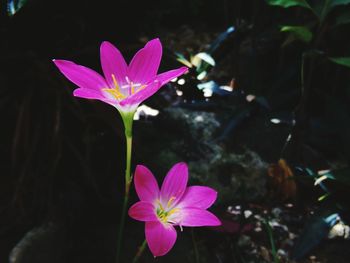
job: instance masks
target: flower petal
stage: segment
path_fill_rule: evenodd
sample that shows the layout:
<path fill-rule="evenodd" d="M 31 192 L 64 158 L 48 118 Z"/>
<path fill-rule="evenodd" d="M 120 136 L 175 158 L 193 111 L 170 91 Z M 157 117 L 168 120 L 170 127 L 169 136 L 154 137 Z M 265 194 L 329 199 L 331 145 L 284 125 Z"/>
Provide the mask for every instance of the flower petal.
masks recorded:
<path fill-rule="evenodd" d="M 169 251 L 173 246 L 175 243 L 177 236 L 177 235 L 176 231 L 172 225 L 164 225 L 160 222 L 158 221 L 154 221 L 156 222 L 146 222 L 145 229 L 145 233 L 147 242 L 150 249 L 154 257 L 158 256 L 162 256 L 169 252 Z"/>
<path fill-rule="evenodd" d="M 181 202 L 176 206 L 179 207 L 193 207 L 197 208 L 206 209 L 212 205 L 215 201 L 217 197 L 217 192 L 213 189 L 209 187 L 203 186 L 192 186 L 187 188 L 183 196 L 182 197 Z"/>
<path fill-rule="evenodd" d="M 78 88 L 73 91 L 73 95 L 77 97 L 85 98 L 90 99 L 106 99 L 99 91 L 95 90 L 82 88 Z"/>
<path fill-rule="evenodd" d="M 120 104 L 122 106 L 134 106 L 136 107 L 145 100 L 152 96 L 153 95 L 159 90 L 161 86 L 159 81 L 155 81 L 147 86 L 147 87 L 132 95 L 121 101 Z"/>
<path fill-rule="evenodd" d="M 134 219 L 136 220 L 143 221 L 158 221 L 157 217 L 155 213 L 155 209 L 154 205 L 148 202 L 142 201 L 140 201 L 131 206 L 128 212 L 129 216 Z"/>
<path fill-rule="evenodd" d="M 186 67 L 183 67 L 176 69 L 165 72 L 158 75 L 157 75 L 156 79 L 160 81 L 161 83 L 161 85 L 163 85 L 167 83 L 171 80 L 187 72 L 188 70 L 188 68 Z"/>
<path fill-rule="evenodd" d="M 55 64 L 64 75 L 72 82 L 81 88 L 99 90 L 99 89 L 108 87 L 106 82 L 102 76 L 93 70 L 83 66 L 74 63 L 70 61 L 62 60 L 52 60 Z"/>
<path fill-rule="evenodd" d="M 188 178 L 188 168 L 186 163 L 182 162 L 174 165 L 170 170 L 166 176 L 164 180 L 161 188 L 160 197 L 161 201 L 164 205 L 167 204 L 172 207 L 177 204 L 180 200 L 186 189 Z"/>
<path fill-rule="evenodd" d="M 145 84 L 152 80 L 156 75 L 160 64 L 162 53 L 162 47 L 161 43 L 159 39 L 153 39 L 146 44 L 145 47 L 138 51 L 135 55 L 130 63 L 128 70 L 128 78 L 135 83 L 140 83 Z"/>
<path fill-rule="evenodd" d="M 114 81 L 112 75 L 114 75 L 119 86 L 126 84 L 127 65 L 120 51 L 112 44 L 110 42 L 104 41 L 100 47 L 100 56 L 102 68 L 109 87 L 114 88 L 115 86 Z"/>
<path fill-rule="evenodd" d="M 151 203 L 152 203 L 157 199 L 159 198 L 159 189 L 158 184 L 151 171 L 146 167 L 142 165 L 137 165 L 134 178 L 135 188 L 138 196 L 141 201 L 147 201 Z"/>
<path fill-rule="evenodd" d="M 95 99 L 100 100 L 104 102 L 113 106 L 116 106 L 116 101 L 114 100 L 109 99 L 103 96 L 100 91 L 96 90 L 80 88 L 73 90 L 73 95 L 76 97 L 84 98 L 89 99 Z"/>
<path fill-rule="evenodd" d="M 215 215 L 208 211 L 203 209 L 195 208 L 181 208 L 182 218 L 181 222 L 178 223 L 179 225 L 184 226 L 188 226 L 192 227 L 199 226 L 216 226 L 221 225 L 220 221 Z"/>

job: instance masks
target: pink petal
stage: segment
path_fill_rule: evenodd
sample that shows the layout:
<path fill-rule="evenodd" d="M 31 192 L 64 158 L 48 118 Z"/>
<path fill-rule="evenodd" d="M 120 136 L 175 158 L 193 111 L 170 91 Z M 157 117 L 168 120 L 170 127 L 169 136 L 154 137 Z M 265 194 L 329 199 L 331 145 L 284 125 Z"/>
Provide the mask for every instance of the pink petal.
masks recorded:
<path fill-rule="evenodd" d="M 149 247 L 154 257 L 161 256 L 162 256 L 169 252 L 170 249 L 174 246 L 177 236 L 177 235 L 176 231 L 172 225 L 164 225 L 160 222 L 154 221 L 156 222 L 146 222 L 145 231 L 146 239 Z"/>
<path fill-rule="evenodd" d="M 109 85 L 109 87 L 113 88 L 115 87 L 113 79 L 112 74 L 114 75 L 120 87 L 126 83 L 127 65 L 120 51 L 114 46 L 110 42 L 104 41 L 100 47 L 100 56 L 102 68 L 106 79 Z"/>
<path fill-rule="evenodd" d="M 161 201 L 163 204 L 167 204 L 171 199 L 171 206 L 173 206 L 179 202 L 186 189 L 186 187 L 188 179 L 188 168 L 186 164 L 187 163 L 182 162 L 174 165 L 170 170 L 166 176 L 163 182 L 160 193 Z"/>
<path fill-rule="evenodd" d="M 157 217 L 155 213 L 155 207 L 151 203 L 143 201 L 140 201 L 136 203 L 129 209 L 128 213 L 130 217 L 136 220 L 143 221 L 158 221 Z"/>
<path fill-rule="evenodd" d="M 96 90 L 82 88 L 78 88 L 73 91 L 73 95 L 77 97 L 85 98 L 90 99 L 105 99 L 105 98 L 101 93 L 100 91 Z"/>
<path fill-rule="evenodd" d="M 158 184 L 151 171 L 146 167 L 142 165 L 137 165 L 134 178 L 135 188 L 138 196 L 141 201 L 147 201 L 151 203 L 152 203 L 157 199 L 159 198 L 159 189 Z"/>
<path fill-rule="evenodd" d="M 130 63 L 128 70 L 128 75 L 131 81 L 135 83 L 141 83 L 145 84 L 152 80 L 156 75 L 160 64 L 162 53 L 162 47 L 161 43 L 159 39 L 153 39 L 146 44 L 145 47 L 138 51 L 135 55 Z"/>
<path fill-rule="evenodd" d="M 221 225 L 220 221 L 215 215 L 208 211 L 203 209 L 195 208 L 181 208 L 182 215 L 182 219 L 179 223 L 179 225 L 184 226 L 188 226 L 192 227 L 199 226 L 216 226 Z"/>
<path fill-rule="evenodd" d="M 217 197 L 217 192 L 213 189 L 209 187 L 203 186 L 192 186 L 187 188 L 183 196 L 182 197 L 181 202 L 176 206 L 179 207 L 193 207 L 197 208 L 206 209 L 212 205 L 215 201 Z"/>
<path fill-rule="evenodd" d="M 171 80 L 187 72 L 188 70 L 188 68 L 186 67 L 183 67 L 176 69 L 165 72 L 158 75 L 157 75 L 156 79 L 160 81 L 161 83 L 161 85 L 163 85 L 167 83 Z"/>
<path fill-rule="evenodd" d="M 139 104 L 153 95 L 159 90 L 161 86 L 159 81 L 156 81 L 150 84 L 145 88 L 136 93 L 121 101 L 120 104 L 122 106 L 129 106 L 133 105 L 137 107 Z"/>
<path fill-rule="evenodd" d="M 100 100 L 113 106 L 117 105 L 116 104 L 116 101 L 109 99 L 103 96 L 100 91 L 96 90 L 80 88 L 73 90 L 73 95 L 76 97 L 84 98 L 89 99 L 95 99 Z"/>
<path fill-rule="evenodd" d="M 107 84 L 103 77 L 95 71 L 83 66 L 74 63 L 70 61 L 62 60 L 52 60 L 55 64 L 64 75 L 72 82 L 81 88 L 98 90 L 102 88 L 108 88 Z"/>

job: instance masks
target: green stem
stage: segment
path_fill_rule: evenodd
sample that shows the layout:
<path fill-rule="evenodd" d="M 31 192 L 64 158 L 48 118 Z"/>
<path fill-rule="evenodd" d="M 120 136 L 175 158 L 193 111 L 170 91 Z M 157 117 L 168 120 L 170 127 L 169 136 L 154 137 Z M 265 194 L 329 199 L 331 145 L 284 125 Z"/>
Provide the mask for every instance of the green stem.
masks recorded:
<path fill-rule="evenodd" d="M 274 263 L 280 263 L 277 253 L 276 247 L 275 244 L 271 227 L 268 220 L 265 220 L 263 221 L 266 227 L 268 234 L 270 242 L 271 248 L 271 253 L 273 257 Z"/>
<path fill-rule="evenodd" d="M 146 239 L 145 239 L 142 244 L 139 248 L 132 262 L 133 263 L 137 263 L 139 259 L 142 255 L 146 247 L 147 242 Z"/>
<path fill-rule="evenodd" d="M 125 130 L 126 144 L 126 159 L 125 182 L 125 192 L 122 210 L 120 222 L 118 235 L 117 244 L 116 263 L 120 263 L 121 253 L 121 246 L 123 237 L 123 233 L 125 222 L 126 212 L 128 204 L 129 195 L 129 191 L 132 180 L 131 171 L 132 146 L 132 128 L 134 112 L 129 113 L 121 113 L 122 118 L 124 123 Z"/>

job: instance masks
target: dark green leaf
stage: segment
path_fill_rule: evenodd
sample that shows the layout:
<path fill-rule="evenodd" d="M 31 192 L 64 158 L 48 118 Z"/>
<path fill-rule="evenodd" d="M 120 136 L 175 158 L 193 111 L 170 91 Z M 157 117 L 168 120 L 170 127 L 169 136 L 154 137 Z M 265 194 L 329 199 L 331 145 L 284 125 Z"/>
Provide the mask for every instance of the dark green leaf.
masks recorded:
<path fill-rule="evenodd" d="M 336 180 L 340 182 L 345 184 L 350 185 L 350 168 L 344 168 L 342 169 L 338 169 L 331 172 L 331 174 L 335 179 Z"/>
<path fill-rule="evenodd" d="M 335 63 L 341 65 L 345 66 L 350 68 L 350 57 L 329 57 L 330 60 Z"/>
<path fill-rule="evenodd" d="M 303 258 L 306 254 L 320 243 L 325 238 L 326 238 L 331 227 L 328 222 L 326 222 L 325 218 L 318 215 L 314 215 L 307 223 L 305 227 L 296 241 L 292 250 L 291 255 L 292 259 L 297 260 Z"/>
<path fill-rule="evenodd" d="M 317 3 L 314 7 L 313 5 L 313 9 L 319 18 L 320 22 L 324 21 L 328 14 L 332 11 L 334 7 L 341 5 L 343 5 L 350 4 L 350 0 L 322 0 L 324 1 L 317 2 Z"/>
<path fill-rule="evenodd" d="M 267 0 L 268 5 L 279 6 L 286 8 L 293 7 L 293 6 L 297 6 L 305 8 L 311 9 L 308 3 L 304 0 Z"/>
<path fill-rule="evenodd" d="M 341 14 L 336 17 L 335 26 L 337 26 L 346 24 L 350 23 L 350 11 L 346 11 L 348 12 L 345 12 Z"/>
<path fill-rule="evenodd" d="M 334 7 L 340 5 L 345 5 L 350 4 L 350 0 L 332 0 L 330 4 L 331 7 Z"/>
<path fill-rule="evenodd" d="M 27 1 L 28 0 L 8 0 L 7 3 L 7 9 L 8 15 L 12 16 L 16 14 L 24 5 Z"/>
<path fill-rule="evenodd" d="M 302 26 L 284 26 L 281 28 L 281 32 L 288 32 L 292 34 L 295 38 L 307 43 L 311 41 L 313 36 L 312 32 L 306 27 Z"/>

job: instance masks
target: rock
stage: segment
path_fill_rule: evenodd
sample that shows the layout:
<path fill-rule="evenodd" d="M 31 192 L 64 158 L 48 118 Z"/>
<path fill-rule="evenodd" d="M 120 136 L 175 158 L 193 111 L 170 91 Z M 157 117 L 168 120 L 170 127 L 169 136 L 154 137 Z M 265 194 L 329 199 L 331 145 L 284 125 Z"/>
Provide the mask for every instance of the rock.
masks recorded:
<path fill-rule="evenodd" d="M 10 253 L 9 259 L 9 263 L 30 263 L 34 262 L 39 263 L 57 263 L 62 262 L 62 252 L 63 238 L 62 234 L 59 229 L 54 223 L 48 223 L 35 228 L 34 228 L 27 233 L 17 244 Z"/>
<path fill-rule="evenodd" d="M 256 152 L 246 147 L 238 147 L 235 149 L 228 148 L 215 140 L 218 135 L 223 129 L 216 112 L 196 111 L 178 107 L 170 107 L 162 111 L 158 120 L 154 120 L 157 131 L 138 132 L 144 136 L 142 140 L 143 144 L 141 148 L 146 148 L 146 152 L 141 152 L 142 156 L 152 157 L 143 163 L 156 162 L 153 167 L 160 167 L 162 176 L 175 163 L 181 161 L 187 162 L 189 166 L 191 183 L 207 185 L 216 189 L 219 193 L 218 198 L 218 202 L 229 202 L 233 200 L 256 200 L 262 197 L 266 191 L 266 173 L 267 165 Z M 155 132 L 160 135 L 157 138 L 157 142 L 149 137 L 154 137 Z M 147 142 L 152 142 L 152 145 L 148 146 Z M 137 129 L 143 130 L 142 126 Z"/>

